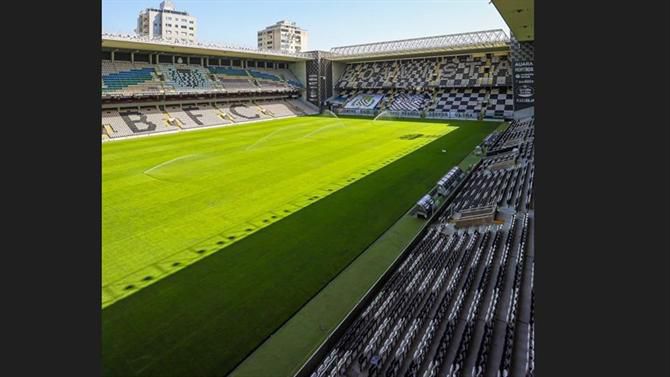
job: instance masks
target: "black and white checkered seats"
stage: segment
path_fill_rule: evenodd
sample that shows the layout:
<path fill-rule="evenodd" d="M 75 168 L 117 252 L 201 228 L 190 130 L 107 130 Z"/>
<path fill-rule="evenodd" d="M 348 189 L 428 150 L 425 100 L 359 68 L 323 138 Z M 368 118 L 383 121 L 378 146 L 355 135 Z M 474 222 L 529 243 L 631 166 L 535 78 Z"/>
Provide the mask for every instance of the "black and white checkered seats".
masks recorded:
<path fill-rule="evenodd" d="M 480 56 L 465 55 L 455 56 L 448 56 L 436 58 L 372 62 L 348 64 L 345 71 L 337 85 L 339 89 L 350 88 L 421 88 L 430 86 L 443 88 L 462 87 L 506 86 L 511 84 L 511 66 L 507 55 L 495 55 L 490 53 Z"/>
<path fill-rule="evenodd" d="M 439 65 L 439 79 L 435 86 L 442 87 L 471 87 L 494 86 L 503 86 L 511 84 L 511 65 L 506 56 L 495 56 L 490 53 L 484 56 L 474 57 L 470 55 L 447 57 L 443 57 Z"/>
<path fill-rule="evenodd" d="M 415 94 L 399 93 L 394 99 L 390 106 L 389 105 L 389 110 L 396 111 L 418 111 L 422 110 L 424 106 L 429 99 L 428 95 L 422 94 Z"/>
<path fill-rule="evenodd" d="M 399 71 L 395 86 L 399 88 L 406 88 L 411 89 L 427 87 L 436 77 L 437 58 L 432 58 L 430 59 L 425 59 L 406 61 L 401 61 L 399 65 Z"/>
<path fill-rule="evenodd" d="M 489 104 L 486 109 L 486 117 L 511 117 L 514 110 L 514 99 L 512 90 L 507 88 L 492 88 L 489 98 Z"/>
<path fill-rule="evenodd" d="M 459 89 L 453 88 L 451 89 L 443 89 L 438 92 L 433 103 L 428 107 L 428 111 L 439 112 L 459 112 L 478 111 L 483 106 L 486 95 L 486 89 L 480 88 L 471 88 Z"/>

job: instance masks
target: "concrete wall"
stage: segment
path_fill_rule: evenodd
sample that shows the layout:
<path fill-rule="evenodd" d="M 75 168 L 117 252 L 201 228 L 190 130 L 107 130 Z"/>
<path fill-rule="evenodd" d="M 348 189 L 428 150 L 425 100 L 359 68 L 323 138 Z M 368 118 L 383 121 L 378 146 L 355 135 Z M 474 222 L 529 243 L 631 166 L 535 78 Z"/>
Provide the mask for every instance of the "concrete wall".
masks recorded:
<path fill-rule="evenodd" d="M 346 68 L 346 63 L 333 61 L 332 64 L 332 79 L 334 89 L 337 82 L 342 76 Z"/>
<path fill-rule="evenodd" d="M 301 62 L 297 62 L 291 63 L 288 64 L 288 68 L 305 87 L 307 86 L 306 81 L 306 62 L 302 61 Z"/>

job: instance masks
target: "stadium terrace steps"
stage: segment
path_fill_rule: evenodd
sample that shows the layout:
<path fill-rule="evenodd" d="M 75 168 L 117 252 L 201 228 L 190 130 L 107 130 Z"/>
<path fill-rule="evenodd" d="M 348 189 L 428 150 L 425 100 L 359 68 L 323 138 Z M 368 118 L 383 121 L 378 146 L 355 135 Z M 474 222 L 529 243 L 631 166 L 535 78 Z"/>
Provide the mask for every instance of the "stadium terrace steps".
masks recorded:
<path fill-rule="evenodd" d="M 159 66 L 165 80 L 165 85 L 170 86 L 174 91 L 182 93 L 212 91 L 210 90 L 221 89 L 220 85 L 213 81 L 209 77 L 209 72 L 203 67 L 199 66 L 175 64 L 160 64 Z"/>
<path fill-rule="evenodd" d="M 167 106 L 166 105 L 166 110 L 170 117 L 179 121 L 182 128 L 195 128 L 204 126 L 231 123 L 223 118 L 221 112 L 217 109 L 208 104 L 200 104 L 198 105 Z"/>
<path fill-rule="evenodd" d="M 302 111 L 306 114 L 311 115 L 318 114 L 319 112 L 319 108 L 314 105 L 310 103 L 300 99 L 291 99 L 293 100 L 288 100 L 287 102 L 296 107 Z"/>
<path fill-rule="evenodd" d="M 267 115 L 262 113 L 258 108 L 252 104 L 247 104 L 239 103 L 228 106 L 229 112 L 237 121 L 254 120 L 266 119 L 271 117 Z"/>
<path fill-rule="evenodd" d="M 339 92 L 334 94 L 331 101 L 336 112 L 343 107 L 347 113 L 375 114 L 385 110 L 415 113 L 433 113 L 426 117 L 450 117 L 459 114 L 470 117 L 511 118 L 513 111 L 513 93 L 511 87 L 511 65 L 508 56 L 489 53 L 434 57 L 419 59 L 405 59 L 347 64 L 341 77 L 335 85 Z M 384 97 L 373 107 L 346 102 L 359 94 L 368 95 L 378 94 Z"/>
<path fill-rule="evenodd" d="M 339 95 L 345 103 L 360 94 L 381 94 L 385 97 L 371 110 L 412 111 L 423 111 L 437 113 L 471 113 L 478 114 L 484 111 L 485 116 L 491 118 L 511 118 L 514 108 L 513 93 L 511 89 L 506 87 L 494 88 L 436 88 L 420 91 L 399 91 L 395 90 L 387 91 L 383 89 L 369 90 L 343 90 Z"/>
<path fill-rule="evenodd" d="M 112 139 L 163 132 L 230 124 L 261 120 L 318 113 L 318 109 L 309 108 L 304 102 L 297 100 L 268 100 L 256 103 L 229 103 L 168 105 L 162 110 L 155 106 L 151 106 L 127 108 L 103 110 L 101 122 L 102 126 L 102 134 Z"/>
<path fill-rule="evenodd" d="M 418 242 L 407 249 L 405 259 L 388 278 L 377 285 L 370 297 L 355 310 L 338 330 L 338 336 L 322 347 L 296 376 L 320 377 L 341 375 L 398 376 L 534 376 L 534 294 L 533 290 L 534 250 L 533 173 L 534 169 L 533 136 L 533 119 L 515 122 L 495 141 L 486 158 L 474 168 L 450 202 L 433 218 Z M 468 209 L 475 210 L 484 206 L 502 208 L 493 224 L 454 229 L 454 215 Z M 492 168 L 508 157 L 495 154 L 496 146 L 510 142 L 519 148 L 512 168 L 490 172 Z"/>
<path fill-rule="evenodd" d="M 356 63 L 348 64 L 336 87 L 342 89 L 371 89 L 396 87 L 400 88 L 457 87 L 511 86 L 511 66 L 506 56 L 498 56 L 490 54 L 482 56 L 463 55 L 459 56 L 446 56 L 438 58 L 433 58 Z"/>
<path fill-rule="evenodd" d="M 101 78 L 103 94 L 122 94 L 149 93 L 158 94 L 163 91 L 163 87 L 162 83 L 157 77 L 156 72 L 153 66 L 142 63 L 118 62 L 113 63 L 108 61 L 103 61 L 101 66 L 102 68 L 102 76 Z"/>
<path fill-rule="evenodd" d="M 139 110 L 135 108 L 123 109 L 119 111 L 115 110 L 103 110 L 102 123 L 111 139 L 114 138 L 145 134 L 164 132 L 174 130 L 174 128 L 167 125 L 160 116 L 158 110 Z M 111 128 L 111 134 L 109 131 Z"/>
<path fill-rule="evenodd" d="M 250 68 L 246 69 L 238 68 L 215 66 L 209 66 L 209 71 L 218 79 L 225 89 L 236 91 L 253 90 L 258 90 L 258 89 L 271 91 L 282 90 L 290 90 L 302 88 L 302 85 L 289 70 L 283 69 L 270 71 L 257 68 Z"/>
<path fill-rule="evenodd" d="M 139 62 L 111 61 L 103 60 L 101 64 L 102 68 L 101 85 L 103 96 L 146 95 L 202 93 L 280 91 L 293 91 L 305 88 L 289 69 L 248 69 L 231 67 L 215 66 L 204 67 L 199 65 L 177 64 L 162 63 L 158 64 L 151 64 Z"/>
<path fill-rule="evenodd" d="M 272 114 L 273 117 L 280 117 L 293 116 L 297 114 L 288 106 L 284 103 L 280 102 L 281 103 L 274 103 L 262 104 L 263 107 Z"/>

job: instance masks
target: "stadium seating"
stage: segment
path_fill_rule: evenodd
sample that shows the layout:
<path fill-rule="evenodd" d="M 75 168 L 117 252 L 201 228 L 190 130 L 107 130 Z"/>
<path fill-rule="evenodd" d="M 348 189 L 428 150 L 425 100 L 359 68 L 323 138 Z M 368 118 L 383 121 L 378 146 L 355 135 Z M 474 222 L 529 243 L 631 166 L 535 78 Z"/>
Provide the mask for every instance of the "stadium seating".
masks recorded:
<path fill-rule="evenodd" d="M 269 102 L 267 103 L 259 103 L 259 107 L 260 106 L 270 112 L 274 118 L 280 117 L 295 116 L 296 112 L 291 109 L 290 105 L 283 102 Z"/>
<path fill-rule="evenodd" d="M 395 61 L 386 61 L 384 62 L 377 62 L 353 64 L 349 64 L 338 84 L 338 88 L 351 88 L 372 89 L 385 87 L 392 88 L 392 79 L 398 74 L 399 68 L 399 63 Z"/>
<path fill-rule="evenodd" d="M 392 102 L 387 109 L 394 111 L 419 111 L 423 109 L 426 104 L 430 99 L 428 95 L 423 93 L 417 94 L 412 94 L 401 92 L 394 97 Z"/>
<path fill-rule="evenodd" d="M 434 57 L 422 59 L 406 59 L 375 62 L 348 63 L 344 72 L 334 87 L 340 90 L 328 101 L 337 106 L 346 103 L 349 98 L 361 93 L 371 93 L 384 94 L 385 98 L 376 106 L 375 110 L 383 110 L 432 113 L 428 117 L 444 117 L 461 116 L 477 118 L 481 115 L 490 118 L 511 118 L 513 111 L 513 97 L 511 89 L 511 67 L 507 55 L 501 55 L 489 54 Z"/>
<path fill-rule="evenodd" d="M 235 103 L 237 104 L 226 105 L 224 108 L 227 114 L 230 114 L 235 120 L 235 122 L 243 122 L 253 120 L 259 120 L 264 119 L 271 118 L 271 116 L 261 112 L 258 106 L 254 104 L 248 103 Z"/>
<path fill-rule="evenodd" d="M 400 67 L 398 78 L 395 86 L 399 88 L 406 88 L 411 89 L 424 88 L 434 81 L 436 73 L 436 58 L 430 59 L 420 59 L 408 61 L 403 61 Z"/>
<path fill-rule="evenodd" d="M 292 90 L 296 88 L 302 88 L 302 85 L 289 70 L 280 70 L 272 72 L 270 71 L 258 69 L 248 69 L 249 74 L 255 79 L 257 84 L 261 89 L 274 90 Z"/>
<path fill-rule="evenodd" d="M 101 65 L 102 71 L 102 90 L 103 94 L 107 94 L 130 95 L 142 93 L 149 94 L 159 94 L 163 89 L 162 83 L 157 77 L 154 67 L 147 64 L 137 63 L 133 64 L 129 62 L 113 62 L 103 60 Z"/>
<path fill-rule="evenodd" d="M 428 106 L 427 110 L 434 112 L 479 112 L 486 104 L 486 98 L 487 90 L 482 88 L 480 89 L 473 88 L 459 89 L 451 88 L 453 89 L 441 89 L 436 92 L 434 101 Z"/>
<path fill-rule="evenodd" d="M 230 77 L 246 78 L 250 76 L 245 69 L 229 67 L 215 66 L 209 66 L 208 68 L 211 73 L 218 75 L 224 75 Z"/>
<path fill-rule="evenodd" d="M 304 85 L 300 82 L 294 79 L 288 79 L 287 82 L 293 87 L 299 89 L 304 88 Z"/>
<path fill-rule="evenodd" d="M 294 91 L 305 87 L 288 69 L 248 69 L 219 66 L 210 66 L 206 68 L 198 65 L 176 64 L 162 64 L 134 63 L 123 61 L 112 61 L 103 60 L 101 64 L 102 68 L 101 85 L 103 96 L 157 95 L 164 94 L 185 94 L 239 92 L 261 92 Z"/>
<path fill-rule="evenodd" d="M 285 102 L 293 107 L 295 112 L 297 111 L 303 114 L 310 115 L 318 114 L 321 110 L 319 108 L 312 104 L 303 100 L 297 99 L 292 99 Z"/>
<path fill-rule="evenodd" d="M 255 91 L 259 88 L 253 83 L 252 78 L 245 69 L 229 67 L 211 66 L 208 69 L 222 85 L 225 90 L 234 92 L 239 91 Z"/>
<path fill-rule="evenodd" d="M 174 105 L 166 105 L 164 109 L 151 106 L 103 110 L 102 117 L 102 130 L 103 140 L 171 131 L 229 124 L 310 114 L 317 114 L 320 109 L 300 99 L 281 100 L 283 99 L 254 102 L 236 103 L 226 103 L 222 102 L 214 104 L 205 103 Z"/>
<path fill-rule="evenodd" d="M 514 104 L 513 91 L 509 88 L 494 88 L 490 90 L 488 106 L 486 108 L 486 116 L 492 118 L 511 118 L 514 110 Z"/>
<path fill-rule="evenodd" d="M 166 110 L 170 117 L 179 121 L 181 128 L 193 128 L 231 123 L 232 122 L 223 118 L 220 111 L 208 104 L 190 105 L 186 104 L 181 106 L 176 105 L 166 106 Z"/>
<path fill-rule="evenodd" d="M 413 89 L 429 87 L 447 88 L 501 86 L 511 86 L 511 67 L 506 56 L 487 55 L 474 57 L 472 55 L 452 56 L 433 58 L 376 62 L 368 62 L 348 64 L 345 71 L 336 86 L 341 89 L 353 89 L 360 88 L 367 89 L 396 87 Z"/>
<path fill-rule="evenodd" d="M 534 369 L 534 297 L 533 286 L 534 250 L 527 241 L 533 221 L 526 205 L 504 218 L 504 224 L 494 223 L 484 227 L 472 226 L 457 232 L 448 230 L 449 209 L 462 204 L 468 208 L 494 202 L 509 192 L 528 201 L 532 194 L 532 175 L 522 173 L 523 167 L 533 167 L 533 155 L 527 149 L 512 157 L 518 167 L 491 173 L 491 167 L 508 157 L 500 155 L 488 157 L 470 173 L 464 187 L 457 189 L 456 196 L 447 209 L 435 216 L 401 262 L 393 268 L 391 275 L 383 280 L 344 323 L 340 333 L 332 345 L 318 351 L 311 377 L 358 375 L 394 377 L 399 376 L 530 376 Z M 533 120 L 516 122 L 497 139 L 501 142 L 515 140 L 520 144 L 532 145 Z M 519 189 L 528 194 L 518 196 Z"/>
<path fill-rule="evenodd" d="M 182 93 L 211 91 L 221 88 L 216 83 L 210 79 L 208 71 L 204 67 L 189 65 L 183 65 L 161 64 L 158 69 L 164 74 L 165 85 L 171 87 L 175 92 Z"/>
<path fill-rule="evenodd" d="M 252 69 L 248 69 L 249 74 L 253 77 L 259 80 L 270 81 L 281 82 L 282 80 L 277 76 L 275 74 L 259 70 Z"/>
<path fill-rule="evenodd" d="M 433 85 L 443 88 L 460 87 L 473 87 L 502 86 L 511 85 L 511 67 L 506 57 L 492 56 L 489 54 L 482 57 L 474 57 L 470 55 L 450 57 L 445 57 L 441 59 L 438 69 L 438 75 L 439 79 Z"/>
<path fill-rule="evenodd" d="M 110 138 L 116 138 L 163 132 L 176 130 L 175 128 L 168 125 L 164 120 L 162 113 L 157 108 L 144 108 L 140 110 L 136 108 L 128 108 L 130 109 L 112 110 L 103 110 L 102 115 L 102 124 L 105 129 L 105 125 L 110 127 L 112 132 L 106 132 Z"/>
<path fill-rule="evenodd" d="M 167 127 L 169 131 L 170 128 L 167 124 L 167 117 L 165 113 L 161 111 L 155 106 L 151 106 L 147 107 L 141 107 L 139 110 L 140 113 L 146 116 L 147 120 L 157 125 L 161 128 Z"/>

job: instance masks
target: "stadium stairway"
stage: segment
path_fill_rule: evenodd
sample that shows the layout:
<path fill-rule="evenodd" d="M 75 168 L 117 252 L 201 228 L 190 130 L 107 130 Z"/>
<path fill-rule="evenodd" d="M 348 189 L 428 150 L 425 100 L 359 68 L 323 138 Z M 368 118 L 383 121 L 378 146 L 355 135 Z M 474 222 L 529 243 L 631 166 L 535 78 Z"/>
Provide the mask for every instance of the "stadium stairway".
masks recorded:
<path fill-rule="evenodd" d="M 283 103 L 292 111 L 297 115 L 305 115 L 306 113 L 305 111 L 294 104 L 290 101 L 284 101 L 281 103 Z"/>
<path fill-rule="evenodd" d="M 443 57 L 440 57 L 436 63 L 434 69 L 433 75 L 434 79 L 432 82 L 429 82 L 429 85 L 433 85 L 437 86 L 440 81 L 441 74 L 442 70 L 440 68 L 441 64 L 443 60 Z"/>
<path fill-rule="evenodd" d="M 480 118 L 483 119 L 486 115 L 486 111 L 489 106 L 490 98 L 491 94 L 491 90 L 487 90 L 486 92 L 485 90 L 485 95 L 484 99 L 481 104 L 480 113 Z"/>
<path fill-rule="evenodd" d="M 179 119 L 174 117 L 166 110 L 165 109 L 165 113 L 167 117 L 165 120 L 167 124 L 173 127 L 175 127 L 179 129 L 183 129 L 182 125 Z"/>
<path fill-rule="evenodd" d="M 264 108 L 254 101 L 251 101 L 258 110 L 260 112 L 271 117 L 275 117 L 275 115 L 270 111 Z"/>
<path fill-rule="evenodd" d="M 164 73 L 161 69 L 160 65 L 155 65 L 154 67 L 155 73 L 154 73 L 156 77 L 161 84 L 162 90 L 163 88 L 164 93 L 173 92 L 171 93 L 176 93 L 176 89 L 171 85 L 166 82 L 165 74 Z"/>
<path fill-rule="evenodd" d="M 400 71 L 400 65 L 398 61 L 394 61 L 392 66 L 392 70 L 390 74 L 388 76 L 385 83 L 383 85 L 384 87 L 388 86 L 393 87 L 394 91 L 396 86 L 392 85 L 397 81 L 397 76 L 399 75 Z"/>
<path fill-rule="evenodd" d="M 295 99 L 290 101 L 296 106 L 297 106 L 304 110 L 302 111 L 306 114 L 318 114 L 321 110 L 316 106 L 310 103 L 303 99 Z"/>
<path fill-rule="evenodd" d="M 231 121 L 231 122 L 235 123 L 235 119 L 229 114 L 224 110 L 217 106 L 216 103 L 212 103 L 213 107 L 218 110 L 220 114 L 219 115 L 222 119 Z"/>
<path fill-rule="evenodd" d="M 105 129 L 107 135 L 110 136 L 114 133 L 116 132 L 112 127 L 110 124 L 104 124 L 103 126 Z"/>

